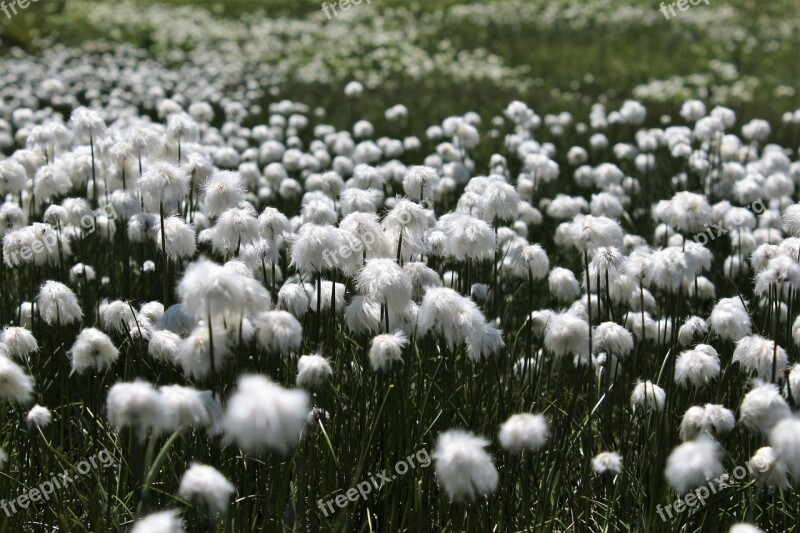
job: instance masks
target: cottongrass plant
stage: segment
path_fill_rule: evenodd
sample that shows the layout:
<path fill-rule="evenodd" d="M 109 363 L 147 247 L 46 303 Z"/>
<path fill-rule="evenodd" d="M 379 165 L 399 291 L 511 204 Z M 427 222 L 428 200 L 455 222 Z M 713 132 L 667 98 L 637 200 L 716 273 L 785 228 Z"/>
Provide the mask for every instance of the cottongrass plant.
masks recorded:
<path fill-rule="evenodd" d="M 277 80 L 241 83 L 216 59 L 200 70 L 168 71 L 123 48 L 103 56 L 50 49 L 51 67 L 34 69 L 23 54 L 3 70 L 3 88 L 15 79 L 36 98 L 7 93 L 0 111 L 0 236 L 4 242 L 0 284 L 0 399 L 4 400 L 2 485 L 11 494 L 106 450 L 114 465 L 82 473 L 81 482 L 8 518 L 15 531 L 40 523 L 66 530 L 200 531 L 325 530 L 557 530 L 573 527 L 591 530 L 725 529 L 744 519 L 768 530 L 786 529 L 797 509 L 790 494 L 798 479 L 797 434 L 800 261 L 795 112 L 779 127 L 695 100 L 676 110 L 634 101 L 597 103 L 584 111 L 538 114 L 524 102 L 511 102 L 498 117 L 469 111 L 423 129 L 415 106 L 373 110 L 344 124 L 303 103 L 280 99 Z M 749 459 L 768 468 L 692 512 L 662 522 L 655 509 Z M 125 83 L 97 86 L 89 72 L 101 64 L 104 72 L 125 72 Z M 346 90 L 355 110 L 377 86 L 363 79 Z M 451 16 L 498 20 L 478 5 L 455 8 Z M 709 241 L 698 236 L 715 227 L 731 229 Z M 274 87 L 277 98 L 264 98 L 261 87 Z M 176 35 L 186 22 L 176 16 Z"/>

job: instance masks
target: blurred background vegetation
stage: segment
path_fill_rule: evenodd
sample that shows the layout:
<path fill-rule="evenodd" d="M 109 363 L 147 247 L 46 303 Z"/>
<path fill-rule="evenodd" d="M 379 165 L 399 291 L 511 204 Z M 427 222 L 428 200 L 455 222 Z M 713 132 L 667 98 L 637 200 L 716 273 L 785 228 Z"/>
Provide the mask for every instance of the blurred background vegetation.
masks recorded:
<path fill-rule="evenodd" d="M 370 118 L 380 117 L 383 109 L 400 102 L 416 109 L 410 127 L 429 125 L 450 115 L 475 110 L 487 117 L 500 112 L 510 100 L 519 99 L 544 112 L 571 111 L 584 120 L 590 104 L 599 101 L 611 108 L 631 96 L 644 100 L 654 122 L 662 113 L 673 113 L 680 102 L 691 96 L 713 100 L 717 75 L 708 66 L 715 61 L 734 66 L 737 85 L 722 103 L 737 110 L 741 119 L 760 117 L 779 125 L 782 113 L 800 108 L 797 81 L 800 77 L 800 11 L 796 0 L 711 0 L 709 7 L 702 3 L 668 21 L 659 14 L 659 3 L 651 0 L 519 0 L 545 13 L 562 13 L 553 23 L 529 24 L 530 20 L 493 19 L 484 23 L 462 17 L 450 24 L 450 11 L 466 4 L 505 4 L 508 0 L 372 0 L 357 7 L 357 20 L 342 17 L 329 21 L 322 15 L 320 0 L 135 0 L 135 6 L 143 10 L 155 5 L 177 8 L 187 6 L 207 10 L 215 19 L 255 25 L 265 17 L 317 21 L 321 25 L 351 25 L 354 33 L 378 24 L 385 13 L 401 13 L 403 24 L 425 26 L 424 36 L 414 43 L 433 54 L 445 43 L 457 50 L 486 52 L 500 58 L 505 67 L 520 69 L 527 84 L 526 88 L 484 80 L 424 79 L 409 80 L 391 71 L 384 76 L 393 82 L 369 88 L 369 109 L 358 110 Z M 74 47 L 91 40 L 127 41 L 166 62 L 170 59 L 154 38 L 155 28 L 171 21 L 153 21 L 153 25 L 122 31 L 114 25 L 87 21 L 86 14 L 96 6 L 116 5 L 118 0 L 40 0 L 9 20 L 0 13 L 0 53 L 9 53 L 15 46 L 34 54 L 56 43 Z M 349 111 L 340 110 L 341 87 L 355 75 L 349 70 L 332 65 L 336 78 L 319 83 L 290 77 L 281 86 L 280 96 L 328 108 L 333 124 L 350 119 Z M 577 25 L 561 24 L 590 3 L 597 14 L 616 13 Z M 629 18 L 617 24 L 614 19 L 625 7 L 642 9 L 651 16 L 640 23 Z M 677 83 L 682 89 L 648 99 L 641 96 L 655 79 L 658 91 Z M 338 47 L 336 40 L 316 42 L 318 47 Z M 282 35 L 283 39 L 309 39 L 309 35 Z M 697 78 L 705 76 L 704 87 L 697 87 Z M 392 47 L 378 42 L 374 47 Z"/>

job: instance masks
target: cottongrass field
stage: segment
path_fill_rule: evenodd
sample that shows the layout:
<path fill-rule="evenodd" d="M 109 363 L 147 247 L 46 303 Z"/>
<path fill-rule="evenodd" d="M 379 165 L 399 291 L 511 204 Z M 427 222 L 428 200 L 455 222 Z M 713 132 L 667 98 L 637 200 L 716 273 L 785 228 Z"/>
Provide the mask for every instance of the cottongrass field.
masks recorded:
<path fill-rule="evenodd" d="M 444 47 L 423 67 L 452 84 L 490 85 L 509 100 L 449 111 L 456 104 L 407 97 L 383 67 L 371 71 L 342 57 L 309 57 L 303 50 L 250 46 L 250 37 L 278 32 L 269 19 L 215 21 L 201 8 L 175 10 L 206 30 L 194 34 L 154 7 L 137 12 L 124 2 L 116 19 L 101 3 L 87 24 L 108 19 L 110 40 L 28 54 L 15 49 L 0 60 L 0 231 L 3 259 L 0 265 L 0 531 L 131 531 L 138 533 L 280 531 L 791 531 L 800 518 L 800 417 L 800 298 L 800 110 L 788 84 L 746 79 L 731 62 L 712 65 L 720 77 L 649 80 L 616 98 L 575 87 L 546 106 L 525 103 L 538 97 L 529 74 L 480 51 L 464 55 Z M 394 27 L 369 29 L 386 47 L 369 53 L 413 77 L 414 63 L 385 53 L 392 49 L 418 58 L 435 31 L 427 27 L 403 40 Z M 518 14 L 579 27 L 585 21 L 579 13 L 535 8 Z M 491 15 L 477 3 L 450 12 L 461 22 Z M 632 7 L 604 15 L 631 24 L 646 12 Z M 147 51 L 122 41 L 143 30 L 155 45 Z M 759 113 L 758 84 L 770 85 L 775 99 Z M 790 37 L 777 25 L 772 35 L 776 55 Z M 475 79 L 458 78 L 454 59 L 469 63 Z M 323 27 L 313 18 L 290 22 L 296 30 Z M 341 26 L 315 30 L 347 40 Z M 397 11 L 384 15 L 391 24 L 410 15 Z M 496 4 L 497 14 L 519 5 L 510 0 Z M 710 24 L 701 12 L 685 26 Z M 607 4 L 586 3 L 589 16 Z"/>

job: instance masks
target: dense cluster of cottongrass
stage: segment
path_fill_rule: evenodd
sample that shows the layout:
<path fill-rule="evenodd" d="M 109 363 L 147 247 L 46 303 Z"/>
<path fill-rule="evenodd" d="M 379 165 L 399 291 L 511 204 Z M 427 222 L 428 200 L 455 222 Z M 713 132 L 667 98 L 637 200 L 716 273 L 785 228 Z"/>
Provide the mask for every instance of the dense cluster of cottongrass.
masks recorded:
<path fill-rule="evenodd" d="M 3 518 L 15 531 L 47 526 L 67 530 L 201 531 L 354 530 L 719 530 L 747 521 L 765 530 L 789 529 L 799 516 L 794 487 L 800 475 L 800 421 L 792 414 L 800 398 L 798 295 L 800 284 L 800 209 L 793 200 L 800 177 L 796 136 L 774 139 L 771 124 L 693 99 L 664 117 L 648 117 L 647 107 L 632 99 L 613 109 L 597 103 L 580 115 L 553 112 L 543 116 L 517 100 L 495 117 L 469 112 L 416 132 L 408 128 L 410 109 L 400 105 L 338 127 L 325 123 L 325 110 L 282 99 L 261 112 L 258 94 L 237 93 L 218 78 L 193 82 L 130 52 L 93 58 L 58 49 L 49 67 L 25 57 L 5 61 L 6 101 L 0 109 L 0 229 L 4 246 L 0 278 L 0 396 L 3 402 L 0 487 L 7 502 L 105 449 L 115 458 L 114 467 L 92 469 L 45 501 L 36 501 Z M 659 507 L 748 461 L 765 466 L 701 504 L 662 520 Z M 332 514 L 320 505 L 423 449 L 433 459 Z M 340 89 L 342 105 L 356 110 L 365 88 L 355 81 Z M 786 109 L 782 127 L 797 134 L 800 112 Z M 114 85 L 94 76 L 93 69 L 113 71 Z"/>

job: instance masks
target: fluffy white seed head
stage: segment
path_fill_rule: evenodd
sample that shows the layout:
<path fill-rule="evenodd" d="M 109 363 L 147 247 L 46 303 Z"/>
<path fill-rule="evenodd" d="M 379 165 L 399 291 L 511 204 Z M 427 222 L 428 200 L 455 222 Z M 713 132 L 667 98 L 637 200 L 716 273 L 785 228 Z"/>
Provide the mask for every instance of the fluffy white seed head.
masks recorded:
<path fill-rule="evenodd" d="M 286 311 L 277 310 L 263 313 L 257 316 L 254 323 L 257 329 L 257 340 L 260 347 L 270 353 L 285 354 L 298 350 L 302 343 L 302 326 L 295 316 Z"/>
<path fill-rule="evenodd" d="M 408 343 L 408 339 L 402 331 L 397 331 L 391 334 L 384 334 L 376 336 L 372 340 L 369 354 L 369 358 L 372 369 L 376 371 L 382 371 L 387 370 L 395 361 L 402 362 L 402 352 Z"/>
<path fill-rule="evenodd" d="M 460 430 L 450 430 L 439 435 L 433 457 L 435 463 L 437 476 L 451 500 L 473 499 L 478 495 L 484 495 L 495 491 L 497 487 L 499 476 L 490 456 L 484 449 L 490 443 L 485 438 Z"/>
<path fill-rule="evenodd" d="M 775 452 L 777 460 L 783 464 L 791 474 L 795 480 L 800 480 L 800 420 L 796 417 L 786 417 L 775 424 L 769 434 L 769 438 L 770 444 Z"/>
<path fill-rule="evenodd" d="M 29 428 L 43 428 L 50 424 L 52 417 L 51 411 L 45 407 L 37 404 L 32 407 L 26 416 L 26 422 Z"/>
<path fill-rule="evenodd" d="M 523 413 L 513 415 L 501 425 L 498 437 L 499 442 L 503 447 L 511 452 L 520 452 L 524 450 L 537 451 L 544 447 L 549 437 L 549 432 L 547 420 L 542 414 L 533 414 Z"/>
<path fill-rule="evenodd" d="M 136 521 L 130 533 L 185 533 L 179 510 L 174 509 L 150 514 Z"/>
<path fill-rule="evenodd" d="M 51 325 L 58 324 L 63 325 L 78 321 L 83 316 L 77 298 L 72 290 L 64 284 L 54 281 L 46 281 L 41 287 L 37 297 L 36 303 L 40 315 L 45 322 Z"/>
<path fill-rule="evenodd" d="M 707 483 L 706 479 L 718 477 L 724 470 L 719 458 L 720 451 L 717 443 L 710 439 L 701 437 L 700 439 L 686 442 L 676 447 L 669 455 L 664 473 L 668 484 L 677 492 L 682 494 L 695 487 Z"/>
<path fill-rule="evenodd" d="M 154 433 L 159 433 L 175 427 L 176 413 L 164 398 L 148 382 L 138 380 L 130 383 L 119 382 L 112 386 L 108 393 L 107 400 L 107 413 L 109 421 L 118 431 L 127 426 L 139 432 L 139 437 L 143 439 L 151 429 Z"/>
<path fill-rule="evenodd" d="M 12 326 L 8 326 L 1 331 L 0 336 L 0 345 L 3 345 L 8 355 L 14 357 L 24 357 L 38 351 L 38 344 L 32 333 L 27 328 Z"/>
<path fill-rule="evenodd" d="M 770 383 L 760 383 L 756 382 L 755 386 L 745 395 L 740 406 L 740 414 L 739 421 L 747 428 L 766 434 L 781 420 L 790 416 L 791 412 L 787 403 L 781 395 L 777 386 Z"/>
<path fill-rule="evenodd" d="M 69 352 L 73 372 L 81 373 L 90 368 L 98 370 L 102 370 L 108 367 L 116 361 L 119 356 L 119 352 L 109 336 L 96 328 L 85 328 L 77 337 Z"/>
<path fill-rule="evenodd" d="M 269 448 L 284 454 L 297 445 L 306 422 L 306 417 L 310 409 L 308 392 L 298 389 L 286 389 L 262 376 L 256 375 L 246 375 L 239 378 L 236 392 L 230 397 L 222 421 L 222 427 L 225 435 L 245 451 L 254 452 L 265 448 Z"/>
<path fill-rule="evenodd" d="M 592 469 L 597 474 L 619 474 L 622 469 L 622 458 L 617 452 L 601 452 L 592 459 Z"/>
<path fill-rule="evenodd" d="M 654 411 L 659 412 L 663 410 L 666 397 L 664 389 L 654 384 L 650 381 L 644 381 L 638 380 L 631 395 L 631 405 L 634 412 L 638 409 L 646 411 Z"/>
<path fill-rule="evenodd" d="M 235 491 L 234 486 L 217 470 L 211 466 L 194 463 L 183 473 L 178 491 L 180 497 L 194 504 L 201 505 L 208 510 L 211 517 L 217 517 L 226 513 L 228 509 L 230 499 Z"/>

